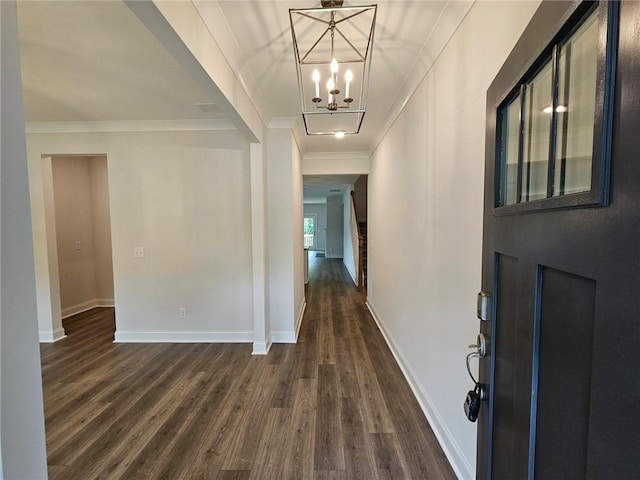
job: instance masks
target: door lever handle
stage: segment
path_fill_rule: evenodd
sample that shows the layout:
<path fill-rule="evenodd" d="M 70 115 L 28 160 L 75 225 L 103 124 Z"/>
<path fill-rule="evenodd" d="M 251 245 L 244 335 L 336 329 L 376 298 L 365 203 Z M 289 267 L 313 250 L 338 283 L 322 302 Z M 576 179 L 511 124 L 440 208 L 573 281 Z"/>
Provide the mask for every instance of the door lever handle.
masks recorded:
<path fill-rule="evenodd" d="M 480 358 L 485 358 L 487 351 L 487 343 L 486 338 L 483 333 L 479 333 L 477 339 L 477 343 L 475 344 L 468 345 L 468 348 L 473 348 L 477 350 L 477 356 Z"/>

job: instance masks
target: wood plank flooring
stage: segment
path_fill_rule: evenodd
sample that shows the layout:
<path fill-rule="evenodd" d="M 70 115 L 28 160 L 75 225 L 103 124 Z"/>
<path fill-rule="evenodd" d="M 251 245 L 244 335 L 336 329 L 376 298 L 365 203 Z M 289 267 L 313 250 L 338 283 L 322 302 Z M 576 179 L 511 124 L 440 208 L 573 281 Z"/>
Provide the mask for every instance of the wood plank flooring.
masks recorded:
<path fill-rule="evenodd" d="M 255 480 L 447 479 L 456 478 L 385 342 L 365 306 L 363 292 L 354 287 L 340 259 L 315 259 L 311 266 L 306 309 L 298 345 L 275 344 L 267 356 L 251 356 L 251 346 L 235 344 L 113 344 L 114 309 L 98 308 L 65 320 L 67 338 L 55 344 L 42 344 L 41 350 L 49 471 L 50 479 L 186 479 Z"/>

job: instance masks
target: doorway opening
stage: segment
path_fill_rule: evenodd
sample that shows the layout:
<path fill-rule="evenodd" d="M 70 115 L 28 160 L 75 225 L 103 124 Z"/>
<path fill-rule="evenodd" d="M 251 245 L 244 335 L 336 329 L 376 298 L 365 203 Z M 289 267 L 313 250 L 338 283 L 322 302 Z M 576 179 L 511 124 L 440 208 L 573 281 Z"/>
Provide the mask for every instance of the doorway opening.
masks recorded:
<path fill-rule="evenodd" d="M 366 261 L 367 175 L 305 175 L 303 179 L 304 193 L 304 234 L 305 247 L 308 251 L 309 268 L 313 279 L 313 271 L 317 257 L 342 261 L 354 283 L 358 286 L 366 286 Z"/>
<path fill-rule="evenodd" d="M 46 200 L 53 203 L 48 210 L 53 213 L 53 229 L 46 234 L 51 237 L 49 244 L 54 246 L 57 259 L 60 313 L 63 330 L 88 316 L 85 312 L 107 307 L 111 313 L 115 305 L 114 296 L 110 212 L 107 160 L 106 155 L 55 155 L 44 160 L 51 163 L 50 194 Z"/>

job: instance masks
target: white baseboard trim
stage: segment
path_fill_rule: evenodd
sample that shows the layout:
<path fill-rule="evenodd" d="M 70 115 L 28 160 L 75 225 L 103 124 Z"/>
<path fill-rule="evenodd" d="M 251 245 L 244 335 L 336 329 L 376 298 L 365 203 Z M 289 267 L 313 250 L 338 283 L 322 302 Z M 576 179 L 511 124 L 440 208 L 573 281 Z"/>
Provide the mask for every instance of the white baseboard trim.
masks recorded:
<path fill-rule="evenodd" d="M 297 343 L 298 338 L 303 316 L 306 309 L 306 300 L 304 298 L 297 316 L 294 330 L 280 331 L 272 331 L 271 336 L 273 343 Z"/>
<path fill-rule="evenodd" d="M 475 479 L 475 466 L 470 464 L 439 413 L 410 365 L 400 351 L 392 336 L 368 299 L 366 305 L 384 337 L 386 342 L 389 347 L 412 390 L 436 437 L 456 475 L 460 479 Z"/>
<path fill-rule="evenodd" d="M 93 308 L 100 307 L 114 307 L 115 303 L 113 298 L 109 299 L 93 299 L 86 302 L 62 309 L 62 319 L 87 311 Z"/>
<path fill-rule="evenodd" d="M 296 343 L 296 335 L 294 331 L 272 331 L 272 339 L 273 343 Z"/>
<path fill-rule="evenodd" d="M 263 342 L 254 342 L 253 345 L 252 355 L 267 355 L 272 345 L 272 341 L 270 336 Z"/>
<path fill-rule="evenodd" d="M 65 331 L 62 327 L 55 330 L 49 330 L 45 331 L 41 330 L 39 332 L 39 343 L 54 343 L 66 337 Z"/>
<path fill-rule="evenodd" d="M 306 298 L 304 298 L 298 314 L 296 322 L 295 335 L 295 342 L 293 343 L 297 343 L 298 338 L 303 318 L 307 303 L 306 302 Z"/>
<path fill-rule="evenodd" d="M 116 331 L 115 333 L 115 338 L 114 343 L 253 343 L 253 331 Z"/>

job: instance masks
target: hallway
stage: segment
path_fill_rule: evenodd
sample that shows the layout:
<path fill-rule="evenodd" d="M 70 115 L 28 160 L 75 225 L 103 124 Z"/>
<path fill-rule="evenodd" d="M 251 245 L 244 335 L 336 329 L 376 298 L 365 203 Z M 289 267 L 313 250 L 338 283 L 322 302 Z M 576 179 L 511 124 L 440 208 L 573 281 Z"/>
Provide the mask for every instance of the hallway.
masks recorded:
<path fill-rule="evenodd" d="M 69 337 L 57 344 L 41 345 L 49 470 L 50 479 L 101 478 L 242 479 L 446 479 L 455 477 L 397 364 L 365 306 L 363 293 L 354 287 L 341 260 L 317 258 L 311 264 L 306 310 L 298 344 L 275 344 L 267 356 L 250 356 L 250 345 L 220 344 L 113 344 L 113 309 L 97 309 L 64 323 Z"/>

